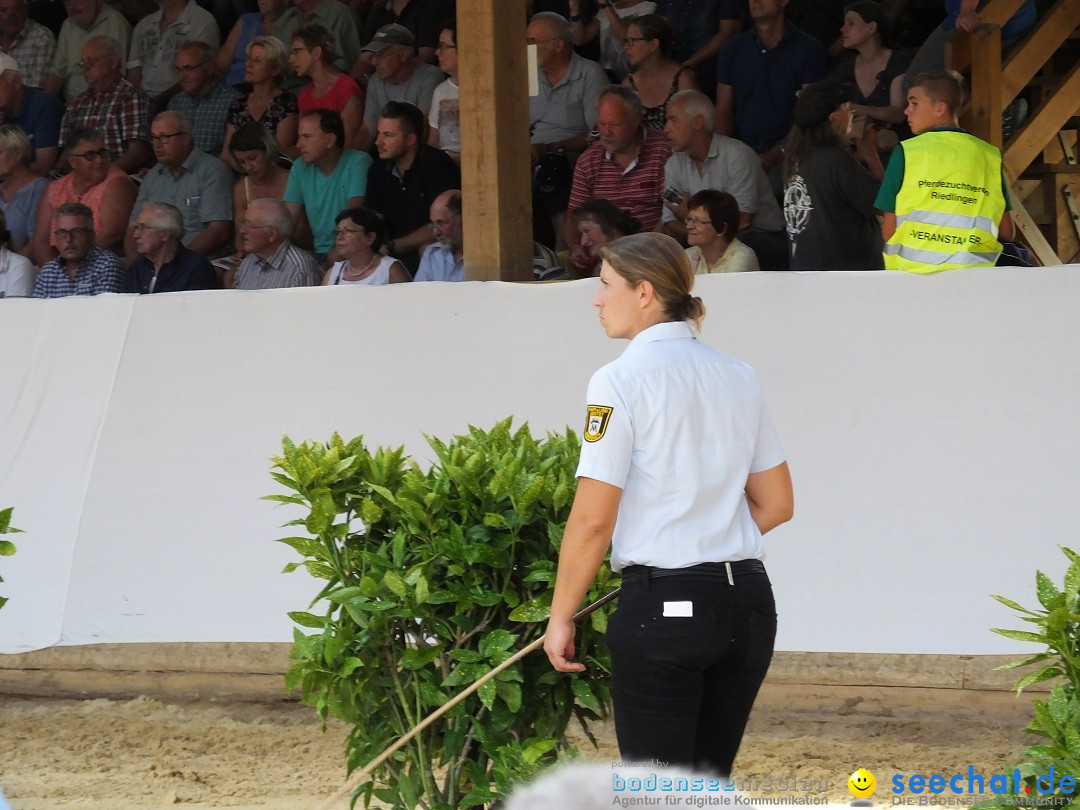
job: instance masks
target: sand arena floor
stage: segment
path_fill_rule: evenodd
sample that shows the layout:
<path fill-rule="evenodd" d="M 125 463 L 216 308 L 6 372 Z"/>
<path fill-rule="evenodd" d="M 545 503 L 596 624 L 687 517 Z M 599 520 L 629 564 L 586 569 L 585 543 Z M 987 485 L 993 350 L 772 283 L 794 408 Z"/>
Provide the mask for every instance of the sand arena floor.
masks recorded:
<path fill-rule="evenodd" d="M 75 701 L 0 697 L 0 781 L 13 810 L 148 810 L 177 807 L 247 810 L 313 810 L 340 787 L 345 778 L 342 757 L 343 726 L 332 723 L 324 734 L 313 711 L 292 703 L 219 703 L 167 704 L 152 699 Z M 890 805 L 886 785 L 894 773 L 966 773 L 968 763 L 988 775 L 1012 765 L 1026 740 L 1022 732 L 1030 712 L 1030 698 L 1003 693 L 966 693 L 944 690 L 767 686 L 756 708 L 736 766 L 736 778 L 761 781 L 789 777 L 818 784 L 817 794 L 840 804 L 852 801 L 845 780 L 859 766 L 874 772 L 880 785 L 875 805 Z M 587 757 L 609 761 L 618 756 L 611 727 L 599 728 L 600 751 L 593 750 L 582 737 L 579 743 Z"/>

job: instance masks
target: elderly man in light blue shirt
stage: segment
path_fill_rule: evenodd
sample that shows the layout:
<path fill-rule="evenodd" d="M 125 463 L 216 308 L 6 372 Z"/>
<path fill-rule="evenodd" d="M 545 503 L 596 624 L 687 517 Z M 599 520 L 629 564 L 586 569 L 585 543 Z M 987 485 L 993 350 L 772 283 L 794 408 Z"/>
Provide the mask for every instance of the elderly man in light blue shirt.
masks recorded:
<path fill-rule="evenodd" d="M 460 190 L 451 189 L 437 196 L 430 207 L 430 215 L 432 230 L 437 241 L 427 247 L 422 256 L 414 281 L 464 281 L 463 241 L 461 195 Z"/>

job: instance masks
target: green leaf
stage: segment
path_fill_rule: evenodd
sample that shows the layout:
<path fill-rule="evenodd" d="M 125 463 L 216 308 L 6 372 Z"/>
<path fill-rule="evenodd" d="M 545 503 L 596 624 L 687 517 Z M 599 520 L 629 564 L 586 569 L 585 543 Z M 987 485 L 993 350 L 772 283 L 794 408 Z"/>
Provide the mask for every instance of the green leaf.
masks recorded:
<path fill-rule="evenodd" d="M 1050 653 L 1042 653 L 1027 659 L 1012 662 L 995 667 L 995 670 L 1007 670 L 1031 665 L 1048 659 L 1051 657 Z"/>
<path fill-rule="evenodd" d="M 330 601 L 337 604 L 342 604 L 353 600 L 357 597 L 367 597 L 362 587 L 356 586 L 352 586 L 339 589 L 328 594 L 326 598 Z"/>
<path fill-rule="evenodd" d="M 1015 689 L 1018 694 L 1025 688 L 1036 683 L 1042 682 L 1059 676 L 1063 674 L 1062 670 L 1057 666 L 1049 666 L 1023 676 L 1016 684 Z"/>
<path fill-rule="evenodd" d="M 1047 640 L 1044 634 L 1039 634 L 1026 631 L 1013 630 L 997 628 L 991 628 L 991 632 L 993 632 L 1008 638 L 1023 641 L 1028 641 L 1041 644 L 1045 644 Z"/>
<path fill-rule="evenodd" d="M 1018 612 L 1033 616 L 1037 614 L 1030 610 L 1025 608 L 1014 601 L 999 595 L 992 595 L 992 598 L 1004 605 Z"/>
<path fill-rule="evenodd" d="M 12 556 L 16 551 L 16 545 L 10 541 L 0 540 L 0 556 Z"/>
<path fill-rule="evenodd" d="M 572 689 L 575 699 L 582 704 L 595 711 L 599 710 L 599 704 L 588 682 L 584 677 L 579 675 L 572 678 Z"/>
<path fill-rule="evenodd" d="M 408 591 L 406 584 L 400 575 L 393 571 L 387 571 L 383 577 L 383 585 L 398 597 L 404 598 Z"/>
<path fill-rule="evenodd" d="M 1036 571 L 1036 592 L 1040 604 L 1049 611 L 1059 607 L 1064 603 L 1064 596 L 1056 587 L 1050 578 L 1041 571 Z"/>
<path fill-rule="evenodd" d="M 496 691 L 499 698 L 503 700 L 510 712 L 515 714 L 521 709 L 522 697 L 521 687 L 518 683 L 496 680 Z"/>
<path fill-rule="evenodd" d="M 438 658 L 441 652 L 441 647 L 437 646 L 422 648 L 411 648 L 407 649 L 401 659 L 401 664 L 404 669 L 411 670 L 418 670 L 429 665 Z"/>
<path fill-rule="evenodd" d="M 556 740 L 548 739 L 541 739 L 529 742 L 524 748 L 522 752 L 522 756 L 525 761 L 531 764 L 535 763 L 541 759 L 547 753 L 555 749 L 558 744 Z"/>
<path fill-rule="evenodd" d="M 427 602 L 430 594 L 428 582 L 426 578 L 422 575 L 418 577 L 414 590 L 414 598 L 418 606 Z"/>
<path fill-rule="evenodd" d="M 1047 702 L 1048 709 L 1053 720 L 1057 725 L 1063 727 L 1066 723 L 1068 718 L 1069 702 L 1062 685 L 1059 684 L 1054 686 L 1049 695 Z"/>
<path fill-rule="evenodd" d="M 323 629 L 326 623 L 326 617 L 321 617 L 307 612 L 295 611 L 287 614 L 295 623 L 304 627 Z"/>
<path fill-rule="evenodd" d="M 494 653 L 509 650 L 517 640 L 517 636 L 505 630 L 500 629 L 496 629 L 484 635 L 479 644 L 479 651 L 482 656 L 489 657 Z"/>
<path fill-rule="evenodd" d="M 546 621 L 550 615 L 551 593 L 544 593 L 520 605 L 511 612 L 509 616 L 510 621 L 526 623 Z"/>
<path fill-rule="evenodd" d="M 481 686 L 478 690 L 478 694 L 482 702 L 489 710 L 493 708 L 495 700 L 497 696 L 497 686 L 495 681 L 488 681 Z"/>

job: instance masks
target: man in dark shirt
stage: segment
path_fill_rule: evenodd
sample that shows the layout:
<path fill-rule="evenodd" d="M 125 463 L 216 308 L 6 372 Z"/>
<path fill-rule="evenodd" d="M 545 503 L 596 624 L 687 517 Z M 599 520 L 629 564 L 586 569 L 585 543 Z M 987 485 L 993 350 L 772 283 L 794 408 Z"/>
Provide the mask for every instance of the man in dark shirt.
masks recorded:
<path fill-rule="evenodd" d="M 187 248 L 180 242 L 184 233 L 182 213 L 176 207 L 166 203 L 150 202 L 144 206 L 133 226 L 134 241 L 138 256 L 126 269 L 120 292 L 145 294 L 214 288 L 218 287 L 216 274 L 206 257 Z"/>
<path fill-rule="evenodd" d="M 827 52 L 818 42 L 784 19 L 788 0 L 750 0 L 749 7 L 753 25 L 751 29 L 730 39 L 720 50 L 717 62 L 716 130 L 719 134 L 737 138 L 748 144 L 760 156 L 763 167 L 768 174 L 781 163 L 783 155 L 782 141 L 792 126 L 794 106 L 798 92 L 807 85 L 823 79 L 827 64 Z M 779 171 L 770 174 L 770 180 L 779 197 Z"/>
<path fill-rule="evenodd" d="M 365 19 L 360 34 L 360 42 L 370 43 L 379 29 L 386 25 L 395 23 L 403 26 L 411 32 L 414 38 L 419 61 L 434 64 L 439 34 L 445 24 L 454 17 L 454 6 L 452 0 L 377 0 Z M 358 76 L 368 76 L 374 72 L 374 66 L 370 59 L 370 54 L 362 53 L 356 64 L 354 73 Z"/>
<path fill-rule="evenodd" d="M 405 102 L 391 101 L 382 109 L 375 143 L 380 158 L 370 168 L 365 205 L 385 218 L 389 238 L 387 242 L 388 252 L 400 260 L 414 275 L 419 263 L 419 255 L 423 248 L 434 240 L 429 221 L 429 210 L 436 197 L 444 191 L 460 187 L 460 171 L 458 165 L 441 150 L 426 145 L 427 123 L 421 111 L 413 105 Z"/>

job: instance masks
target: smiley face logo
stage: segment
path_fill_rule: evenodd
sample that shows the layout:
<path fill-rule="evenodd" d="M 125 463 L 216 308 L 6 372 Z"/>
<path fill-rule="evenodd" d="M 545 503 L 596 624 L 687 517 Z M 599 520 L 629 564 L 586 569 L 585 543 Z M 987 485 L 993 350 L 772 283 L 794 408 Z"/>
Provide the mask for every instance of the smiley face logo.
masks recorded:
<path fill-rule="evenodd" d="M 876 780 L 873 774 L 864 768 L 861 768 L 851 774 L 848 780 L 848 788 L 852 795 L 858 798 L 866 798 L 870 796 L 875 792 L 876 786 Z"/>

